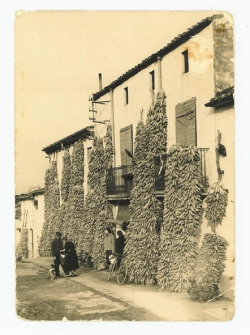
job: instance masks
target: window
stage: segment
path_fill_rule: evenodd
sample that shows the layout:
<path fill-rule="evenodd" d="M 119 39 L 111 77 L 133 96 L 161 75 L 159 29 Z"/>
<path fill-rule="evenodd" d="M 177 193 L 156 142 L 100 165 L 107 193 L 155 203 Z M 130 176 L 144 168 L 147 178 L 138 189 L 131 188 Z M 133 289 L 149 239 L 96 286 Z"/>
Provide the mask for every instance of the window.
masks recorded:
<path fill-rule="evenodd" d="M 155 74 L 154 70 L 150 72 L 150 81 L 151 89 L 154 90 L 155 90 Z"/>
<path fill-rule="evenodd" d="M 34 206 L 37 210 L 38 208 L 38 199 L 36 197 L 34 200 Z"/>
<path fill-rule="evenodd" d="M 188 49 L 184 51 L 183 50 L 182 54 L 184 58 L 184 73 L 190 72 L 189 71 L 189 64 L 188 53 Z"/>
<path fill-rule="evenodd" d="M 127 105 L 129 101 L 128 96 L 128 87 L 124 88 L 125 104 L 126 105 Z"/>
<path fill-rule="evenodd" d="M 133 130 L 132 125 L 130 125 L 126 127 L 121 129 L 120 132 L 120 141 L 121 161 L 121 165 L 123 166 L 132 165 L 132 156 L 131 158 L 129 154 L 132 154 L 133 152 Z"/>
<path fill-rule="evenodd" d="M 196 98 L 193 98 L 189 100 L 176 106 L 176 143 L 180 145 L 187 146 L 197 146 L 196 120 Z"/>

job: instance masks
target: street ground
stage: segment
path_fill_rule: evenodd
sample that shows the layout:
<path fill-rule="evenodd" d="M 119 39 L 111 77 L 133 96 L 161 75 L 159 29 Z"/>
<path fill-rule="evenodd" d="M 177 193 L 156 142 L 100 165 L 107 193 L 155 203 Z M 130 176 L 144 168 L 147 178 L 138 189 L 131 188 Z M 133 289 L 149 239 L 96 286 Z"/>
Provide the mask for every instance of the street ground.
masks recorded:
<path fill-rule="evenodd" d="M 16 310 L 19 317 L 26 320 L 32 320 L 36 321 L 45 320 L 52 321 L 66 319 L 72 321 L 86 321 L 93 320 L 114 321 L 145 321 L 149 320 L 157 321 L 161 319 L 153 315 L 149 312 L 142 308 L 135 308 L 120 300 L 108 296 L 91 288 L 72 280 L 72 278 L 60 277 L 53 280 L 48 280 L 46 270 L 28 262 L 17 263 L 16 270 L 17 279 L 16 286 Z M 81 275 L 81 269 L 77 272 Z"/>
<path fill-rule="evenodd" d="M 147 286 L 125 283 L 122 285 L 117 284 L 115 276 L 111 281 L 107 281 L 108 273 L 104 271 L 97 271 L 96 269 L 87 267 L 79 267 L 77 277 L 70 278 L 60 277 L 51 281 L 47 279 L 47 272 L 52 261 L 52 258 L 40 257 L 27 260 L 25 263 L 17 263 L 17 314 L 22 318 L 29 320 L 62 320 L 64 316 L 69 320 L 74 320 L 133 321 L 230 321 L 234 316 L 234 301 L 223 297 L 208 303 L 197 301 L 191 301 L 187 293 L 175 293 L 169 290 L 160 293 L 159 286 Z"/>

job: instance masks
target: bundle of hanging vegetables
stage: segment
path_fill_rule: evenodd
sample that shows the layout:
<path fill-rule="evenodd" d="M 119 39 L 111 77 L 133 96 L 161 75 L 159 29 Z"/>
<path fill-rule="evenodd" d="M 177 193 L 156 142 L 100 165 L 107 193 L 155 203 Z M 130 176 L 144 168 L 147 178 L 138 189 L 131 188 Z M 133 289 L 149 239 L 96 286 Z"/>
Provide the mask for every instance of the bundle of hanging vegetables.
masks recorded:
<path fill-rule="evenodd" d="M 80 253 L 79 247 L 80 241 L 83 237 L 84 231 L 84 190 L 83 186 L 84 178 L 84 148 L 82 140 L 78 140 L 74 145 L 72 154 L 71 159 L 71 167 L 70 182 L 68 200 L 67 216 L 68 220 L 65 228 L 68 239 L 72 241 L 75 245 L 77 252 Z"/>
<path fill-rule="evenodd" d="M 59 185 L 57 179 L 57 165 L 56 161 L 53 161 L 50 168 L 46 170 L 45 177 L 44 203 L 44 211 L 45 209 L 44 216 L 45 220 L 44 222 L 40 240 L 39 245 L 39 252 L 40 256 L 50 256 L 51 252 L 51 243 L 57 228 L 57 215 L 60 205 L 60 192 Z"/>
<path fill-rule="evenodd" d="M 145 126 L 141 120 L 137 126 L 135 142 L 134 158 L 133 161 L 134 187 L 131 193 L 131 199 L 129 207 L 131 215 L 128 229 L 125 249 L 126 259 L 129 275 L 129 280 L 141 284 L 155 284 L 156 280 L 157 265 L 159 254 L 159 227 L 162 221 L 162 204 L 155 196 L 155 157 L 161 157 L 166 154 L 167 146 L 167 121 L 166 112 L 165 93 L 162 91 L 157 94 L 157 98 L 154 107 L 149 109 Z"/>
<path fill-rule="evenodd" d="M 184 148 L 180 146 L 171 146 L 169 153 L 168 161 L 166 166 L 164 204 L 163 226 L 161 234 L 160 250 L 161 254 L 159 259 L 157 279 L 162 290 L 168 287 L 177 292 L 188 289 L 190 285 L 190 276 L 195 266 L 198 248 L 197 232 L 201 223 L 202 209 L 202 200 L 201 196 L 203 189 L 201 181 L 202 179 L 199 164 L 200 159 L 198 149 L 191 147 Z"/>
<path fill-rule="evenodd" d="M 104 149 L 103 140 L 96 136 L 93 141 L 93 148 L 90 154 L 89 161 L 89 166 L 88 181 L 90 189 L 85 200 L 84 218 L 85 224 L 85 230 L 84 237 L 82 241 L 82 248 L 84 251 L 85 255 L 89 255 L 96 268 L 101 269 L 104 265 L 105 261 L 104 246 L 104 228 L 111 225 L 109 220 L 113 217 L 111 205 L 106 200 L 106 168 L 111 167 L 113 158 L 112 130 L 111 126 L 107 126 L 107 131 L 104 140 L 106 145 Z"/>
<path fill-rule="evenodd" d="M 225 268 L 226 254 L 226 250 L 228 243 L 225 238 L 217 234 L 216 231 L 217 226 L 222 223 L 223 217 L 226 217 L 226 210 L 228 202 L 228 192 L 224 187 L 220 180 L 219 180 L 208 188 L 208 194 L 205 201 L 207 204 L 205 211 L 205 216 L 212 231 L 204 235 L 201 246 L 198 262 L 192 277 L 191 286 L 189 292 L 192 299 L 198 299 L 206 301 L 219 296 L 220 279 Z"/>

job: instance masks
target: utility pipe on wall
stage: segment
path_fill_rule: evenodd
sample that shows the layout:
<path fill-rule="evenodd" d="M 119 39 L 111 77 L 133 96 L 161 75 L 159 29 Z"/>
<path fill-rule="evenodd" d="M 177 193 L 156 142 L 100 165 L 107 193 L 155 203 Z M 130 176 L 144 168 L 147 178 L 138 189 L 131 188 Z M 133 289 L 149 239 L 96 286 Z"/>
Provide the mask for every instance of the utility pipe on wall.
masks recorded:
<path fill-rule="evenodd" d="M 103 90 L 102 89 L 102 75 L 103 74 L 99 73 L 99 91 Z"/>
<path fill-rule="evenodd" d="M 114 105 L 113 94 L 113 90 L 111 87 L 110 92 L 111 108 L 111 118 L 112 134 L 112 138 L 114 154 L 114 167 L 116 167 L 116 160 L 115 143 L 115 130 L 114 113 Z"/>
<path fill-rule="evenodd" d="M 33 259 L 34 255 L 34 243 L 33 230 L 34 229 L 30 228 L 31 234 L 31 256 Z"/>
<path fill-rule="evenodd" d="M 161 62 L 162 58 L 161 57 L 157 57 L 158 63 L 158 80 L 159 92 L 162 88 L 162 71 Z"/>

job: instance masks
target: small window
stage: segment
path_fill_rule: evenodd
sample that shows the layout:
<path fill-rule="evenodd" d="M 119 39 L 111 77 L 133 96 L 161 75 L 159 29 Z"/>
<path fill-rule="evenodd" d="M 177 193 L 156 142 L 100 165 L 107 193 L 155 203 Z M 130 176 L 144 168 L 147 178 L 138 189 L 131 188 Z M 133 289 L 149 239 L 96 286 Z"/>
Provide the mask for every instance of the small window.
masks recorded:
<path fill-rule="evenodd" d="M 89 162 L 91 151 L 92 153 L 92 147 L 88 147 L 87 150 L 87 162 Z"/>
<path fill-rule="evenodd" d="M 34 206 L 37 210 L 38 208 L 38 199 L 34 199 Z"/>
<path fill-rule="evenodd" d="M 128 87 L 124 88 L 125 101 L 125 105 L 127 105 L 129 101 L 128 98 Z"/>
<path fill-rule="evenodd" d="M 155 74 L 154 70 L 150 72 L 150 81 L 151 89 L 154 90 L 155 90 Z"/>
<path fill-rule="evenodd" d="M 188 49 L 184 51 L 183 50 L 182 54 L 184 58 L 184 73 L 190 72 L 189 71 L 189 66 L 188 53 Z"/>

